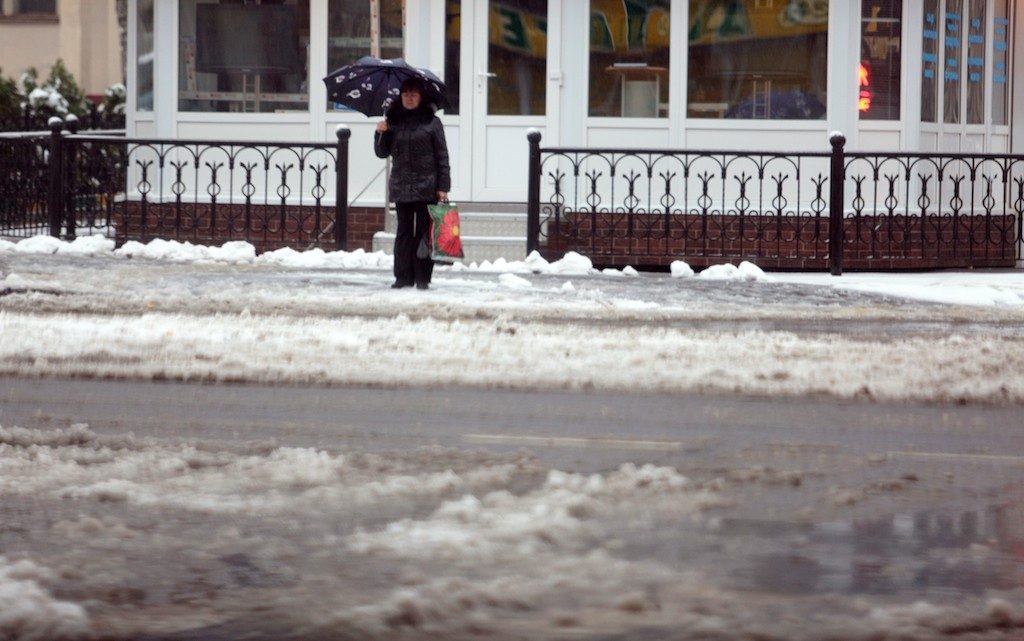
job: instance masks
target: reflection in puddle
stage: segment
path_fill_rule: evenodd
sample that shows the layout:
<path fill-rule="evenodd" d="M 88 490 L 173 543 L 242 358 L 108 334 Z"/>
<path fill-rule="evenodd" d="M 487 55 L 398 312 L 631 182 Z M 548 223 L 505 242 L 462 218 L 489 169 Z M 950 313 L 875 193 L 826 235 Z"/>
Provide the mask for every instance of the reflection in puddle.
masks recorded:
<path fill-rule="evenodd" d="M 982 509 L 953 512 L 938 511 L 888 515 L 883 517 L 779 528 L 779 523 L 747 520 L 722 520 L 721 534 L 732 537 L 756 535 L 785 544 L 747 558 L 750 565 L 738 567 L 732 577 L 737 587 L 795 594 L 828 593 L 855 594 L 931 594 L 935 595 L 980 594 L 988 590 L 1007 590 L 1024 585 L 1024 505 L 1007 503 Z"/>

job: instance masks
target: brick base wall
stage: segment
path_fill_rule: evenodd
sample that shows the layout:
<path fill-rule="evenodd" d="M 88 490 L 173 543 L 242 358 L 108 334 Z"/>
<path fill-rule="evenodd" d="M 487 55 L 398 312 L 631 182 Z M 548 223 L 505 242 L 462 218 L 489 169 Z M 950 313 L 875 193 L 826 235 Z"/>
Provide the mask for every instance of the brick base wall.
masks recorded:
<path fill-rule="evenodd" d="M 128 201 L 115 204 L 114 221 L 118 245 L 130 240 L 147 242 L 155 238 L 172 239 L 200 244 L 219 245 L 227 241 L 242 240 L 252 243 L 260 253 L 286 247 L 301 251 L 315 246 L 331 252 L 335 249 L 334 207 L 283 206 L 195 203 L 143 203 L 139 201 Z M 371 252 L 373 235 L 384 230 L 384 208 L 349 208 L 347 223 L 347 247 L 349 251 L 360 248 Z"/>
<path fill-rule="evenodd" d="M 791 269 L 827 269 L 829 257 L 827 218 L 807 217 L 710 218 L 694 215 L 672 217 L 668 237 L 664 217 L 656 216 L 597 216 L 596 223 L 589 213 L 569 213 L 547 223 L 547 236 L 540 239 L 541 252 L 549 259 L 557 259 L 569 250 L 584 254 L 601 266 L 665 266 L 676 260 L 684 260 L 696 267 L 749 259 L 763 267 Z M 914 217 L 863 216 L 845 219 L 844 269 L 921 269 L 963 267 L 1015 267 L 1018 254 L 1016 218 L 1012 216 L 965 217 L 955 226 L 952 218 L 925 218 Z"/>

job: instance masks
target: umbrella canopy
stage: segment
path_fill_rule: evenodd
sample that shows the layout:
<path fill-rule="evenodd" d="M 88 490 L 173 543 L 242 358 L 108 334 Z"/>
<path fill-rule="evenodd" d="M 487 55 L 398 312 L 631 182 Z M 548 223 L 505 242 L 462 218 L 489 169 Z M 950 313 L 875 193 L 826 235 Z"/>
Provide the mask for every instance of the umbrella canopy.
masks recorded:
<path fill-rule="evenodd" d="M 403 58 L 385 59 L 367 56 L 351 64 L 337 69 L 324 78 L 329 100 L 342 104 L 368 116 L 382 116 L 392 104 L 399 100 L 399 88 L 406 79 L 419 79 L 424 87 L 423 100 L 434 103 L 440 109 L 449 108 L 445 84 L 434 74 L 428 70 L 412 67 Z"/>

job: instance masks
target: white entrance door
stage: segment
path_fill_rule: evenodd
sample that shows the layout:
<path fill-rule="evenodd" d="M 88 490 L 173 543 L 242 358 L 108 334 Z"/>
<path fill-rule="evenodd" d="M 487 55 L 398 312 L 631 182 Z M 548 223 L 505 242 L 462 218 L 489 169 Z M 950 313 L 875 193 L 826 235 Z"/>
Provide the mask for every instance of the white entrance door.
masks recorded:
<path fill-rule="evenodd" d="M 527 172 L 528 150 L 526 135 L 529 128 L 548 129 L 550 105 L 548 74 L 549 6 L 561 0 L 463 0 L 464 34 L 471 45 L 463 49 L 463 64 L 470 65 L 472 80 L 468 89 L 472 96 L 471 188 L 472 200 L 480 202 L 525 202 L 527 198 Z"/>

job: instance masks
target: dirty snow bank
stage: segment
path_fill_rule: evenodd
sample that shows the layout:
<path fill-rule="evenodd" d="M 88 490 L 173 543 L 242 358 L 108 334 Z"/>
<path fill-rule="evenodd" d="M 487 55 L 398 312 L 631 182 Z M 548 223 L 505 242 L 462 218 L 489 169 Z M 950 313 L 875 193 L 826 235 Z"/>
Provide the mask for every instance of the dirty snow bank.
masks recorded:
<path fill-rule="evenodd" d="M 597 537 L 587 524 L 598 516 L 607 517 L 626 503 L 641 502 L 652 511 L 661 498 L 672 497 L 659 513 L 662 517 L 683 512 L 693 513 L 716 502 L 706 491 L 691 492 L 689 481 L 674 469 L 649 465 L 624 464 L 617 470 L 607 475 L 594 474 L 587 476 L 552 470 L 543 484 L 534 491 L 518 496 L 504 490 L 493 492 L 481 497 L 469 495 L 445 503 L 425 520 L 398 520 L 379 532 L 359 532 L 350 537 L 349 548 L 359 553 L 385 552 L 405 556 L 457 558 L 464 562 L 473 557 L 486 557 L 492 561 L 510 554 L 535 554 L 550 548 L 572 549 L 586 547 L 587 537 Z"/>
<path fill-rule="evenodd" d="M 505 320 L 413 320 L 403 315 L 391 319 L 254 317 L 248 314 L 201 317 L 167 314 L 120 317 L 2 312 L 0 316 L 0 373 L 23 375 L 62 375 L 154 379 L 394 385 L 464 385 L 491 388 L 544 389 L 602 389 L 644 392 L 727 392 L 774 395 L 827 394 L 843 398 L 936 401 L 972 401 L 1024 403 L 1024 343 L 1013 337 L 915 336 L 869 341 L 833 334 L 809 335 L 764 331 L 698 331 L 658 327 L 597 327 L 573 324 L 532 324 Z"/>
<path fill-rule="evenodd" d="M 85 611 L 80 605 L 55 599 L 44 586 L 55 581 L 54 573 L 30 560 L 11 561 L 0 555 L 0 639 L 7 641 L 60 641 L 87 638 L 89 631 L 89 623 Z"/>

